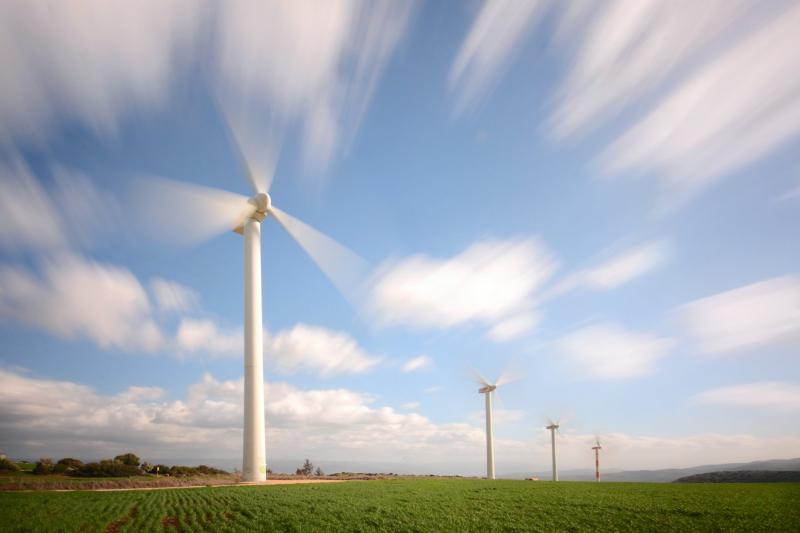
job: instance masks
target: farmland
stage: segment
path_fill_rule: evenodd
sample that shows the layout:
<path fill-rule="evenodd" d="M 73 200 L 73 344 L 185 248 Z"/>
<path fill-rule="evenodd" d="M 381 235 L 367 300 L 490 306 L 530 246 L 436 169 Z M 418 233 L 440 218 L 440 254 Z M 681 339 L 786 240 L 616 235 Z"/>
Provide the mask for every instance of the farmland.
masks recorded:
<path fill-rule="evenodd" d="M 0 531 L 113 531 L 168 530 L 193 531 L 243 531 L 264 530 L 293 531 L 339 530 L 348 531 L 419 531 L 442 530 L 467 531 L 640 530 L 749 530 L 796 531 L 800 520 L 800 484 L 725 484 L 699 485 L 565 482 L 561 483 L 513 481 L 396 479 L 392 480 L 360 481 L 323 485 L 250 486 L 120 492 L 0 492 Z"/>

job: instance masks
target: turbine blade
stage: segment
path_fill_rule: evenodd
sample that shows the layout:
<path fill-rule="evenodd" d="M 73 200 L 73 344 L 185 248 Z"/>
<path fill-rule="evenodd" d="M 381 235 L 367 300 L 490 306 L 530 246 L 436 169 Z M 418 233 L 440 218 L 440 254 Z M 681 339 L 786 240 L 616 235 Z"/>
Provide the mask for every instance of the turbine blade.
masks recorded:
<path fill-rule="evenodd" d="M 478 384 L 485 386 L 489 386 L 491 385 L 475 368 L 469 367 L 469 371 L 471 375 L 471 379 Z"/>
<path fill-rule="evenodd" d="M 133 219 L 134 233 L 143 232 L 142 238 L 153 239 L 172 244 L 192 245 L 208 239 L 218 234 L 232 230 L 249 216 L 254 208 L 245 196 L 217 189 L 155 177 L 140 178 L 133 184 L 129 198 L 131 204 L 130 215 Z"/>
<path fill-rule="evenodd" d="M 352 304 L 359 295 L 359 290 L 367 276 L 369 269 L 367 262 L 355 253 L 326 235 L 274 206 L 269 211 L 314 261 L 326 276 L 333 284 Z"/>
<path fill-rule="evenodd" d="M 501 373 L 497 379 L 495 384 L 498 386 L 507 384 L 522 379 L 524 376 L 522 372 L 518 369 L 511 366 L 507 366 Z"/>

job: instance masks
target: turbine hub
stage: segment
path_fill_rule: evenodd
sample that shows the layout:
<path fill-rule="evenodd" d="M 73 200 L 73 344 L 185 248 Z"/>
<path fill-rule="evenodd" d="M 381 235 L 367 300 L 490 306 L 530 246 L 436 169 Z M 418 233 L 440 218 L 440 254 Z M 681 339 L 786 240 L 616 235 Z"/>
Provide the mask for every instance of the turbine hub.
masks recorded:
<path fill-rule="evenodd" d="M 249 199 L 249 203 L 255 206 L 255 211 L 250 217 L 260 222 L 264 219 L 271 209 L 271 196 L 267 193 L 258 193 Z"/>

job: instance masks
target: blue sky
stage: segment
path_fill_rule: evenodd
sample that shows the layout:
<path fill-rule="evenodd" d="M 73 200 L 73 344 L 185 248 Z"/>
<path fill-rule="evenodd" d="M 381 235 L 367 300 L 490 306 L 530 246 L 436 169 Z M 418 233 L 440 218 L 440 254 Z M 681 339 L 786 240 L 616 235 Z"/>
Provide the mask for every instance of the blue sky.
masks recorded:
<path fill-rule="evenodd" d="M 268 442 L 268 462 L 309 457 L 320 463 L 477 473 L 483 470 L 482 401 L 469 368 L 492 378 L 509 368 L 519 379 L 502 388 L 496 413 L 497 467 L 500 473 L 542 468 L 549 462 L 546 417 L 562 418 L 561 463 L 565 468 L 591 468 L 595 434 L 605 443 L 610 468 L 649 468 L 794 456 L 800 447 L 800 273 L 800 158 L 800 82 L 796 30 L 800 9 L 794 3 L 713 2 L 697 7 L 650 2 L 566 3 L 488 1 L 464 3 L 260 3 L 146 2 L 124 8 L 89 2 L 83 10 L 29 3 L 4 3 L 0 33 L 9 43 L 0 54 L 7 71 L 0 89 L 0 449 L 12 455 L 98 457 L 133 450 L 145 457 L 237 464 L 241 445 L 242 239 L 229 231 L 188 247 L 164 242 L 143 229 L 151 213 L 132 191 L 154 175 L 244 194 L 248 192 L 216 100 L 247 130 L 248 156 L 267 167 L 277 153 L 271 196 L 276 205 L 337 240 L 366 260 L 357 300 L 350 303 L 274 219 L 265 221 L 262 235 Z"/>

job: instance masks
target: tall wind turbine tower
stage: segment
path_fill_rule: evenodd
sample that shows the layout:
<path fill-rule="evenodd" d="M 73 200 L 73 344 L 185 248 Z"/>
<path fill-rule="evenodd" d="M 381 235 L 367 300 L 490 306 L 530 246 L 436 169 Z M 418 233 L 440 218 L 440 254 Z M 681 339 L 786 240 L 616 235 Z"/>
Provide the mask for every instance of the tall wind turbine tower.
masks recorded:
<path fill-rule="evenodd" d="M 486 461 L 487 467 L 487 479 L 495 479 L 495 469 L 493 443 L 492 418 L 492 402 L 491 395 L 496 389 L 497 385 L 486 384 L 477 391 L 485 395 L 486 436 L 486 449 L 487 457 Z"/>
<path fill-rule="evenodd" d="M 600 444 L 599 439 L 596 439 L 596 445 L 592 449 L 594 450 L 595 454 L 596 477 L 596 481 L 599 482 L 600 480 L 600 470 L 599 455 L 599 451 L 602 449 Z"/>
<path fill-rule="evenodd" d="M 485 395 L 486 436 L 486 453 L 487 479 L 495 479 L 495 469 L 493 441 L 492 402 L 492 395 L 499 386 L 517 380 L 520 376 L 511 372 L 509 368 L 506 368 L 497 379 L 494 384 L 489 382 L 479 374 L 473 370 L 475 381 L 482 386 L 477 392 Z"/>
<path fill-rule="evenodd" d="M 545 428 L 551 431 L 551 436 L 552 462 L 552 481 L 558 481 L 558 476 L 556 456 L 556 445 L 555 434 L 559 427 L 559 424 L 551 421 L 549 425 Z"/>
<path fill-rule="evenodd" d="M 150 179 L 139 181 L 133 195 L 138 203 L 134 212 L 143 215 L 142 222 L 162 238 L 184 243 L 196 243 L 232 229 L 244 237 L 244 405 L 242 479 L 246 482 L 265 482 L 267 473 L 265 435 L 261 256 L 261 224 L 268 215 L 274 218 L 298 243 L 341 292 L 354 288 L 366 268 L 361 258 L 325 235 L 273 205 L 268 192 L 273 170 L 259 164 L 253 153 L 245 154 L 245 145 L 254 146 L 260 143 L 242 143 L 228 123 L 226 123 L 233 144 L 236 149 L 243 172 L 251 187 L 254 196 L 249 197 L 213 188 L 161 179 Z"/>

